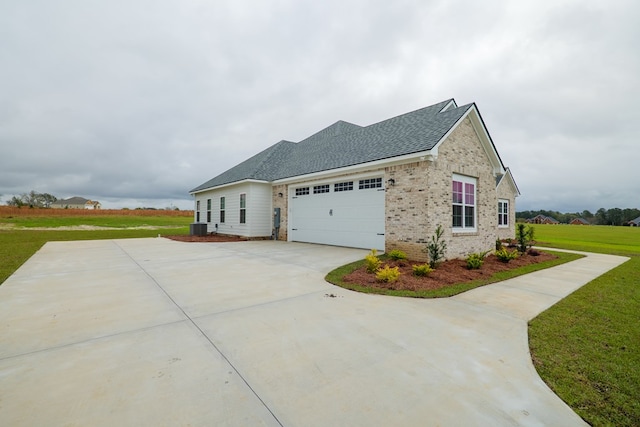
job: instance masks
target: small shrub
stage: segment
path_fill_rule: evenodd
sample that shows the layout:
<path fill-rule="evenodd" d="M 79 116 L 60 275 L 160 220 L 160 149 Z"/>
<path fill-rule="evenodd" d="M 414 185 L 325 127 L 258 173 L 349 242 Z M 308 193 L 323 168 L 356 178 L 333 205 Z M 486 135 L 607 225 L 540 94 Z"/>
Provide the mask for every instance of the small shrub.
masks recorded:
<path fill-rule="evenodd" d="M 502 262 L 507 263 L 513 259 L 517 258 L 518 256 L 518 252 L 517 250 L 511 251 L 509 251 L 505 248 L 495 252 L 496 257 Z"/>
<path fill-rule="evenodd" d="M 392 283 L 397 281 L 401 273 L 397 267 L 390 268 L 388 265 L 385 265 L 384 268 L 380 268 L 376 273 L 376 277 L 377 281 L 387 283 Z"/>
<path fill-rule="evenodd" d="M 435 235 L 431 236 L 431 242 L 427 244 L 425 252 L 427 252 L 429 259 L 429 264 L 432 269 L 436 267 L 439 262 L 444 258 L 447 247 L 446 243 L 442 238 L 444 231 L 441 225 L 438 225 L 436 229 Z"/>
<path fill-rule="evenodd" d="M 531 226 L 527 226 L 522 223 L 518 223 L 516 228 L 516 232 L 517 248 L 519 252 L 524 253 L 533 245 L 534 239 L 535 229 Z"/>
<path fill-rule="evenodd" d="M 366 271 L 369 273 L 374 273 L 380 268 L 381 262 L 378 258 L 377 255 L 377 250 L 374 249 L 373 248 L 369 254 L 365 256 L 366 266 Z"/>
<path fill-rule="evenodd" d="M 478 269 L 483 265 L 485 256 L 489 252 L 485 252 L 481 253 L 473 253 L 469 255 L 466 259 L 467 267 L 469 269 Z"/>
<path fill-rule="evenodd" d="M 496 251 L 498 251 L 502 249 L 503 248 L 503 244 L 501 240 L 500 239 L 496 239 L 495 248 Z"/>
<path fill-rule="evenodd" d="M 433 271 L 429 264 L 425 263 L 426 264 L 417 265 L 413 265 L 413 274 L 416 276 L 420 277 L 424 277 L 428 276 L 429 273 Z"/>
<path fill-rule="evenodd" d="M 392 260 L 397 260 L 395 261 L 402 260 L 406 260 L 407 258 L 407 256 L 405 252 L 398 250 L 393 250 L 389 252 L 388 255 Z"/>

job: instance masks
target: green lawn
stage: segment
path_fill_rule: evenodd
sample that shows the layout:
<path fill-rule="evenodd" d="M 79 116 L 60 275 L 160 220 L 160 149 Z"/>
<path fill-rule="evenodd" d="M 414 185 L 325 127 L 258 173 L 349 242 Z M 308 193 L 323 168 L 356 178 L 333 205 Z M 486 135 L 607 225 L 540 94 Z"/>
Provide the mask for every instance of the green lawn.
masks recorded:
<path fill-rule="evenodd" d="M 640 255 L 640 227 L 602 226 L 547 225 L 535 225 L 536 234 L 535 239 L 539 245 L 553 247 L 600 253 L 612 254 L 629 256 Z"/>
<path fill-rule="evenodd" d="M 536 225 L 536 240 L 542 245 L 578 250 L 630 256 L 629 261 L 584 286 L 531 321 L 529 325 L 529 341 L 534 365 L 545 382 L 587 422 L 595 426 L 640 426 L 640 228 L 596 226 Z"/>

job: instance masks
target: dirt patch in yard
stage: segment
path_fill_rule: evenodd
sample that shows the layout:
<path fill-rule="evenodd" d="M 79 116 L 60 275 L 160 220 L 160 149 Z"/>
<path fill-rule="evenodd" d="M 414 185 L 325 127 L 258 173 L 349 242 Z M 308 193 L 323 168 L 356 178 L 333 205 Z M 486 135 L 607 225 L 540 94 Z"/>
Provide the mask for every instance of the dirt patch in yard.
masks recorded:
<path fill-rule="evenodd" d="M 343 282 L 369 287 L 384 289 L 418 291 L 439 289 L 450 285 L 468 282 L 478 279 L 489 278 L 495 273 L 555 259 L 557 256 L 540 251 L 538 256 L 528 255 L 523 255 L 507 263 L 502 262 L 493 254 L 486 256 L 481 269 L 469 270 L 466 265 L 466 261 L 462 259 L 449 260 L 442 263 L 426 277 L 418 277 L 413 275 L 413 265 L 424 264 L 420 262 L 403 260 L 398 261 L 390 260 L 383 261 L 381 266 L 388 265 L 392 268 L 397 266 L 401 274 L 398 280 L 393 283 L 382 283 L 377 281 L 375 274 L 367 273 L 364 266 L 343 277 Z"/>

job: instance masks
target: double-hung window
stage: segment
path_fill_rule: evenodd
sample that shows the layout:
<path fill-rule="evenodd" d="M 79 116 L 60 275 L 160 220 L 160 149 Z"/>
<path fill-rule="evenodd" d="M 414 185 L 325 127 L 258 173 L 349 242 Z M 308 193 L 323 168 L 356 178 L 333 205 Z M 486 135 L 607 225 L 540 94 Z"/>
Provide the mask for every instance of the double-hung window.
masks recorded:
<path fill-rule="evenodd" d="M 196 223 L 199 223 L 200 221 L 200 200 L 197 200 L 196 203 Z"/>
<path fill-rule="evenodd" d="M 498 201 L 498 226 L 501 227 L 508 227 L 509 225 L 509 213 L 508 200 L 502 200 L 502 199 Z"/>
<path fill-rule="evenodd" d="M 476 195 L 477 179 L 475 178 L 454 174 L 452 182 L 452 224 L 454 231 L 476 231 Z"/>
<path fill-rule="evenodd" d="M 220 197 L 220 217 L 219 221 L 221 224 L 225 223 L 225 197 L 223 196 L 224 197 Z"/>
<path fill-rule="evenodd" d="M 207 223 L 210 223 L 211 221 L 211 213 L 212 201 L 211 199 L 207 199 Z"/>
<path fill-rule="evenodd" d="M 240 224 L 245 224 L 246 222 L 246 195 L 247 194 L 244 193 L 240 194 Z"/>

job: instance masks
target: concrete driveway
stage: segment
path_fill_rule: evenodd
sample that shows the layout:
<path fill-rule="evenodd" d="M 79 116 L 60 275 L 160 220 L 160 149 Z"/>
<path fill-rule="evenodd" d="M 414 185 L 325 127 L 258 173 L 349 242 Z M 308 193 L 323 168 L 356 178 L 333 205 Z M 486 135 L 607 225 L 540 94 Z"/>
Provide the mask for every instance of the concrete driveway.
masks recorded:
<path fill-rule="evenodd" d="M 323 276 L 336 266 L 362 258 L 367 251 L 287 242 L 183 243 L 160 238 L 104 241 L 49 242 L 0 287 L 0 426 L 118 426 L 138 425 L 161 426 L 319 426 L 460 425 L 471 426 L 584 425 L 583 421 L 545 386 L 531 364 L 527 343 L 527 320 L 590 280 L 625 261 L 623 257 L 595 255 L 562 266 L 482 288 L 449 299 L 421 300 L 368 295 L 347 291 L 323 282 Z"/>

